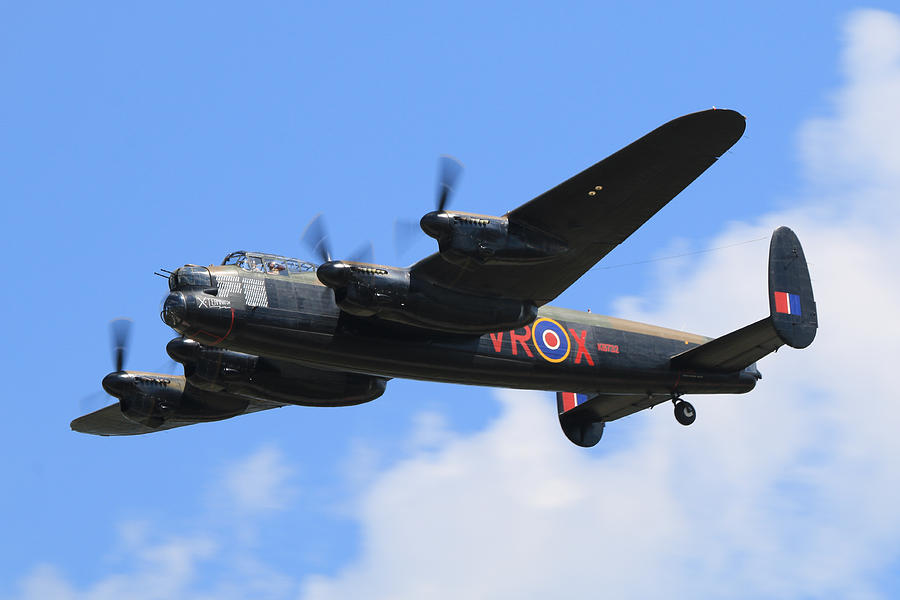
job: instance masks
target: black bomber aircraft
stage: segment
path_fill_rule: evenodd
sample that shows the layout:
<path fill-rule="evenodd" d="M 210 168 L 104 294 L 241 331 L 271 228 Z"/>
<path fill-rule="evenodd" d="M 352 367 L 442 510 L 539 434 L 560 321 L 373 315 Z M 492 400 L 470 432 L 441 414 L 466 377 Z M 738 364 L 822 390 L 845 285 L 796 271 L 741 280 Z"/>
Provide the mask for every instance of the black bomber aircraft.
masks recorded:
<path fill-rule="evenodd" d="M 548 304 L 650 218 L 734 145 L 745 130 L 745 117 L 731 110 L 712 109 L 677 118 L 532 200 L 499 217 L 445 210 L 454 176 L 444 175 L 437 209 L 421 218 L 421 228 L 438 242 L 438 251 L 406 268 L 332 259 L 322 234 L 315 235 L 321 264 L 257 252 L 233 252 L 218 266 L 185 265 L 171 273 L 161 318 L 180 335 L 167 344 L 167 353 L 184 367 L 184 377 L 124 370 L 125 331 L 116 335 L 116 370 L 103 378 L 102 387 L 119 402 L 72 421 L 72 430 L 99 435 L 128 435 L 148 433 L 288 405 L 349 406 L 381 397 L 390 378 L 402 378 L 475 385 L 555 391 L 561 428 L 572 443 L 587 447 L 598 443 L 606 423 L 671 400 L 679 424 L 690 425 L 697 415 L 683 394 L 749 393 L 761 377 L 755 362 L 784 345 L 804 349 L 814 340 L 818 319 L 807 265 L 799 240 L 789 228 L 779 227 L 771 237 L 768 266 L 768 317 L 715 339 L 671 329 L 556 307 Z"/>

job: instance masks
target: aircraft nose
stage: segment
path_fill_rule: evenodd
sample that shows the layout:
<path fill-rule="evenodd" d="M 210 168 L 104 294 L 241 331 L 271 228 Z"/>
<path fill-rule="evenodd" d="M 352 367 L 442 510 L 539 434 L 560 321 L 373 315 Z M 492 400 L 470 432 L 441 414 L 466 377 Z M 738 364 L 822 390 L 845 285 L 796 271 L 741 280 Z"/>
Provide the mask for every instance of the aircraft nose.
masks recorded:
<path fill-rule="evenodd" d="M 184 295 L 180 292 L 173 292 L 169 294 L 164 303 L 161 315 L 162 320 L 170 327 L 177 327 L 184 319 L 186 311 L 186 301 Z"/>
<path fill-rule="evenodd" d="M 127 373 L 119 371 L 119 372 L 109 373 L 102 381 L 102 386 L 107 393 L 114 397 L 121 397 L 127 393 L 131 385 L 131 377 Z"/>

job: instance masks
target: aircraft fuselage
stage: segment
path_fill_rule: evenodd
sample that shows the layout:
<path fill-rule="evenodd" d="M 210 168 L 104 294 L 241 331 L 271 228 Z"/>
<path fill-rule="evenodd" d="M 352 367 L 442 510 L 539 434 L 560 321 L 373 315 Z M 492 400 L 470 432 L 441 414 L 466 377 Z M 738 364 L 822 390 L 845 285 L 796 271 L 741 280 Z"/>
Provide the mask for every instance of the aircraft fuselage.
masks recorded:
<path fill-rule="evenodd" d="M 422 330 L 374 318 L 356 317 L 339 310 L 332 289 L 319 284 L 314 273 L 290 276 L 248 272 L 235 266 L 209 267 L 213 285 L 204 289 L 174 289 L 166 300 L 163 317 L 176 331 L 203 344 L 325 368 L 380 376 L 498 387 L 586 393 L 597 392 L 635 394 L 699 393 L 743 393 L 752 390 L 759 376 L 755 368 L 727 374 L 680 371 L 669 366 L 671 357 L 710 340 L 702 336 L 594 314 L 547 306 L 539 308 L 537 320 L 521 328 L 482 334 L 452 334 Z"/>

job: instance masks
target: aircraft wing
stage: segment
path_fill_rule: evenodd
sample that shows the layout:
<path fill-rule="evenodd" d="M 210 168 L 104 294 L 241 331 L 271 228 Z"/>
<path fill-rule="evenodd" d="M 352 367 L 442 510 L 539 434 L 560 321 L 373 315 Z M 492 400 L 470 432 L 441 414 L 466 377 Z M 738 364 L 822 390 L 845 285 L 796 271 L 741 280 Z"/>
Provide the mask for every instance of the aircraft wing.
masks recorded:
<path fill-rule="evenodd" d="M 745 118 L 735 111 L 713 109 L 687 115 L 670 121 L 624 148 L 507 214 L 508 221 L 542 231 L 566 242 L 568 250 L 553 259 L 534 264 L 478 263 L 472 261 L 464 267 L 449 263 L 437 252 L 412 266 L 411 275 L 441 286 L 475 294 L 527 300 L 543 305 L 557 296 L 650 218 L 710 166 L 740 138 L 745 128 Z"/>
<path fill-rule="evenodd" d="M 154 432 L 192 424 L 192 421 L 166 421 L 160 427 L 152 428 L 132 421 L 126 418 L 121 411 L 119 403 L 115 403 L 91 413 L 81 416 L 71 422 L 71 429 L 78 432 L 96 435 L 109 436 L 135 435 Z"/>
<path fill-rule="evenodd" d="M 118 402 L 73 420 L 70 425 L 72 430 L 82 433 L 104 436 L 116 436 L 137 435 L 162 431 L 209 421 L 174 419 L 167 419 L 158 427 L 151 427 L 129 420 L 123 415 Z M 284 405 L 280 403 L 262 400 L 251 400 L 242 414 L 246 414 L 279 407 Z"/>

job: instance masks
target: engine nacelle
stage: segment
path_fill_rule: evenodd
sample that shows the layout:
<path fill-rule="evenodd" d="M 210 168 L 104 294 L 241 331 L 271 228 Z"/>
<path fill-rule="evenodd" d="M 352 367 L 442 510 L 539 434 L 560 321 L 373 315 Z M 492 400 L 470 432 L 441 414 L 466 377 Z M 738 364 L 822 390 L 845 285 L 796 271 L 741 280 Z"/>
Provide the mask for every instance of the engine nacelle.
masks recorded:
<path fill-rule="evenodd" d="M 481 333 L 506 329 L 516 329 L 533 321 L 537 315 L 537 308 L 533 303 L 501 298 L 476 296 L 444 288 L 411 277 L 409 269 L 362 265 L 332 260 L 320 266 L 316 272 L 321 282 L 334 290 L 336 304 L 346 313 L 363 317 L 377 317 L 403 324 L 456 333 Z"/>
<path fill-rule="evenodd" d="M 390 314 L 386 317 L 406 324 L 457 333 L 480 334 L 494 331 L 517 329 L 533 322 L 537 316 L 537 307 L 534 303 L 502 298 L 475 296 L 437 286 L 429 282 L 413 279 L 410 284 L 410 292 L 404 309 Z"/>
<path fill-rule="evenodd" d="M 167 352 L 175 360 L 184 364 L 186 376 L 192 386 L 211 392 L 221 392 L 245 398 L 265 399 L 293 404 L 323 406 L 341 406 L 357 404 L 374 400 L 385 392 L 387 380 L 383 378 L 337 371 L 324 371 L 298 364 L 270 360 L 266 358 L 225 349 L 206 346 L 188 338 L 176 338 L 167 343 Z"/>
<path fill-rule="evenodd" d="M 323 284 L 333 289 L 336 303 L 343 311 L 357 316 L 368 317 L 404 307 L 409 295 L 410 279 L 409 270 L 337 261 L 331 261 L 320 265 L 316 272 L 319 279 Z"/>
<path fill-rule="evenodd" d="M 187 338 L 175 338 L 168 343 L 166 349 L 171 358 L 185 366 L 185 374 L 190 380 L 192 385 L 206 391 L 217 392 L 226 390 L 230 383 L 250 383 L 257 365 L 258 357 L 252 355 L 206 346 Z"/>
<path fill-rule="evenodd" d="M 506 218 L 447 211 L 433 211 L 423 216 L 419 224 L 424 232 L 438 241 L 441 256 L 449 262 L 462 265 L 471 260 L 481 263 L 492 263 L 532 264 L 548 260 L 565 252 L 568 248 L 563 241 L 534 228 L 510 221 Z"/>
<path fill-rule="evenodd" d="M 130 421 L 153 428 L 159 427 L 166 419 L 171 418 L 179 412 L 183 391 L 183 385 L 172 385 L 173 378 L 137 375 L 133 377 L 137 388 L 134 392 L 123 395 L 119 400 L 121 410 L 124 416 Z"/>
<path fill-rule="evenodd" d="M 102 384 L 107 393 L 119 399 L 120 408 L 124 417 L 131 421 L 152 428 L 158 428 L 167 420 L 204 421 L 217 420 L 234 416 L 243 412 L 248 403 L 247 399 L 226 395 L 185 394 L 186 377 L 152 373 L 117 371 L 106 376 Z"/>

